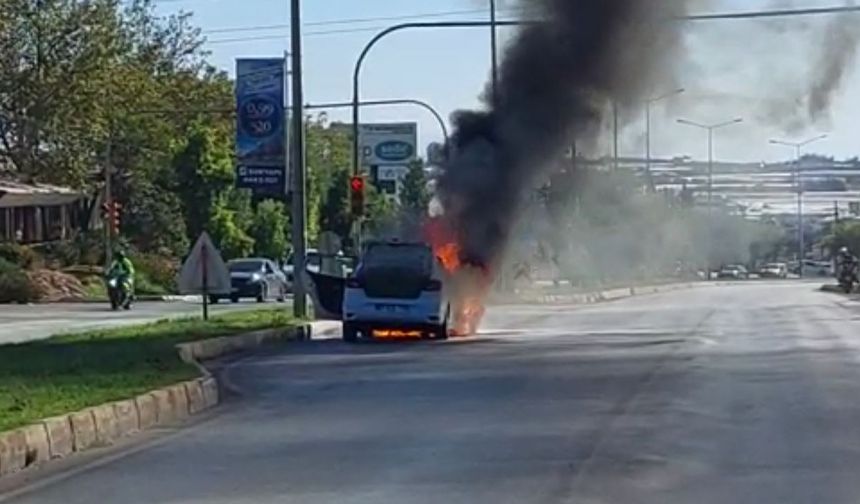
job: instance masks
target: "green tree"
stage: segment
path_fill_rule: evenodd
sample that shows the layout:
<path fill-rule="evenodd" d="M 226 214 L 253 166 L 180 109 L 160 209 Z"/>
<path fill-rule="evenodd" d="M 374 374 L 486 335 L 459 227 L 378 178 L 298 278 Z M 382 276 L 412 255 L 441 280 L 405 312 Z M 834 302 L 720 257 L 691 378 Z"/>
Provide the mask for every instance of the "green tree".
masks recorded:
<path fill-rule="evenodd" d="M 314 242 L 324 222 L 335 224 L 330 219 L 334 214 L 323 215 L 323 213 L 334 211 L 335 203 L 329 200 L 329 193 L 338 178 L 348 174 L 351 169 L 351 155 L 352 149 L 349 130 L 339 123 L 329 124 L 326 114 L 321 114 L 315 117 L 310 117 L 306 120 L 307 146 L 308 188 L 307 198 L 308 214 L 308 240 Z"/>
<path fill-rule="evenodd" d="M 366 189 L 366 214 L 364 222 L 364 226 L 369 235 L 381 238 L 387 238 L 391 236 L 398 236 L 400 233 L 400 226 L 398 206 L 393 198 L 379 191 L 370 183 Z"/>
<path fill-rule="evenodd" d="M 254 249 L 254 240 L 245 231 L 236 224 L 236 211 L 229 208 L 222 199 L 214 207 L 211 215 L 206 226 L 216 246 L 218 246 L 224 258 L 229 260 L 234 258 L 247 257 Z"/>
<path fill-rule="evenodd" d="M 192 132 L 186 143 L 178 152 L 174 159 L 173 168 L 177 178 L 176 193 L 182 202 L 188 237 L 193 241 L 207 225 L 215 212 L 215 203 L 219 202 L 222 207 L 229 208 L 229 199 L 225 196 L 232 188 L 235 178 L 230 144 L 221 132 L 204 125 L 198 125 Z M 231 218 L 242 217 L 233 210 Z"/>
<path fill-rule="evenodd" d="M 348 237 L 351 229 L 352 223 L 349 206 L 349 181 L 350 177 L 347 169 L 336 171 L 330 183 L 324 199 L 321 204 L 319 228 L 323 231 L 330 231 L 335 233 L 342 238 Z"/>
<path fill-rule="evenodd" d="M 255 255 L 277 260 L 285 258 L 288 247 L 288 236 L 287 231 L 289 222 L 282 202 L 271 200 L 265 200 L 257 205 L 254 222 L 251 227 L 251 235 L 255 243 Z"/>
<path fill-rule="evenodd" d="M 402 187 L 400 195 L 400 205 L 404 213 L 412 219 L 420 219 L 426 214 L 430 199 L 430 195 L 427 185 L 428 183 L 424 169 L 423 161 L 419 160 L 410 164 L 409 168 L 402 182 Z"/>
<path fill-rule="evenodd" d="M 823 245 L 829 249 L 831 254 L 835 254 L 841 247 L 847 247 L 853 254 L 857 255 L 860 251 L 860 222 L 854 221 L 845 221 L 835 225 L 832 233 L 823 240 Z"/>

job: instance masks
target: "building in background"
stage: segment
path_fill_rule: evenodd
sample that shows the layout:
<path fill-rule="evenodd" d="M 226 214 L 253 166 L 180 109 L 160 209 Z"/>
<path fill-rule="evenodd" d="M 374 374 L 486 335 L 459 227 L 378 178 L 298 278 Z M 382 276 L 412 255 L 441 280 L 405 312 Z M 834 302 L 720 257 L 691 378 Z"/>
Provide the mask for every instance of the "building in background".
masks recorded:
<path fill-rule="evenodd" d="M 86 197 L 81 193 L 68 188 L 43 184 L 25 184 L 8 180 L 0 180 L 0 242 L 11 242 L 30 244 L 64 240 L 73 236 L 76 231 L 80 229 L 82 218 L 87 212 Z"/>

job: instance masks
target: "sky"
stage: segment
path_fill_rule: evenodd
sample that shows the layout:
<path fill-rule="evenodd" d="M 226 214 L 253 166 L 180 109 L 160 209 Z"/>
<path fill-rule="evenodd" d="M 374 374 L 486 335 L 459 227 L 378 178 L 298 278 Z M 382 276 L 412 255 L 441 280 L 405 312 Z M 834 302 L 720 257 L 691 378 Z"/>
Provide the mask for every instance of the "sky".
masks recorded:
<path fill-rule="evenodd" d="M 707 153 L 706 132 L 677 124 L 678 117 L 709 124 L 742 117 L 744 122 L 716 132 L 715 151 L 718 159 L 737 161 L 780 161 L 793 155 L 791 150 L 769 144 L 769 138 L 799 141 L 825 133 L 829 136 L 808 150 L 841 158 L 860 155 L 855 126 L 860 110 L 860 77 L 850 56 L 839 67 L 846 67 L 841 86 L 834 93 L 825 113 L 810 117 L 798 103 L 805 103 L 811 81 L 821 74 L 819 49 L 826 43 L 842 44 L 833 25 L 835 16 L 818 16 L 787 21 L 715 21 L 691 23 L 685 28 L 685 50 L 663 87 L 684 87 L 685 93 L 655 105 L 652 111 L 652 152 L 655 157 L 690 156 L 703 159 Z M 488 28 L 403 31 L 386 38 L 371 52 L 362 70 L 362 100 L 410 98 L 425 100 L 446 117 L 456 109 L 480 107 L 479 97 L 489 75 L 490 53 Z M 381 28 L 404 21 L 439 20 L 486 20 L 488 10 L 484 0 L 303 0 L 305 103 L 350 101 L 352 68 L 363 45 Z M 168 14 L 183 11 L 194 13 L 193 22 L 205 32 L 211 64 L 233 73 L 236 58 L 282 56 L 288 47 L 289 29 L 264 27 L 290 24 L 288 0 L 155 0 L 158 12 Z M 420 147 L 443 138 L 439 126 L 429 113 L 413 106 L 363 108 L 363 122 L 418 121 Z M 690 0 L 692 12 L 717 12 L 790 6 L 799 7 L 846 5 L 847 0 Z M 644 107 L 624 117 L 620 145 L 621 155 L 644 155 Z M 860 32 L 860 14 L 844 14 L 848 33 Z M 502 18 L 511 18 L 514 1 L 499 0 Z M 331 120 L 349 121 L 348 110 L 328 112 Z M 430 14 L 426 19 L 359 20 Z M 591 154 L 609 154 L 608 129 L 605 143 Z M 513 36 L 512 29 L 500 28 L 501 44 Z M 245 32 L 232 30 L 259 27 Z M 655 96 L 667 89 L 654 89 Z"/>

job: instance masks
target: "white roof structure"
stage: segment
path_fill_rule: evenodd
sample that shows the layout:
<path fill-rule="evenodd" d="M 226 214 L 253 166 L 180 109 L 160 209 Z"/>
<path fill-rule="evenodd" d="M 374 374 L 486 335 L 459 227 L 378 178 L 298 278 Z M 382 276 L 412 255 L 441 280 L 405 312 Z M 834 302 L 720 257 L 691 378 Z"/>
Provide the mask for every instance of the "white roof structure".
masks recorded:
<path fill-rule="evenodd" d="M 0 208 L 6 208 L 62 205 L 72 203 L 85 196 L 81 193 L 69 188 L 45 184 L 25 184 L 13 181 L 0 179 Z"/>

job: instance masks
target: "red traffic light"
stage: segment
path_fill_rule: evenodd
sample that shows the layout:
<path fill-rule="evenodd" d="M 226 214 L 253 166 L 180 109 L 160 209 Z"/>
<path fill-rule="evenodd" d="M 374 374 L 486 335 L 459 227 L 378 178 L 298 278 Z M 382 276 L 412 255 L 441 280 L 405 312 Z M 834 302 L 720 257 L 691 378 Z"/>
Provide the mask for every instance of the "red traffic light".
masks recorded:
<path fill-rule="evenodd" d="M 364 199 L 365 195 L 365 179 L 361 176 L 354 176 L 350 178 L 350 206 L 352 217 L 359 218 L 363 216 L 365 212 L 365 203 Z"/>

